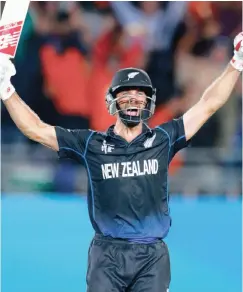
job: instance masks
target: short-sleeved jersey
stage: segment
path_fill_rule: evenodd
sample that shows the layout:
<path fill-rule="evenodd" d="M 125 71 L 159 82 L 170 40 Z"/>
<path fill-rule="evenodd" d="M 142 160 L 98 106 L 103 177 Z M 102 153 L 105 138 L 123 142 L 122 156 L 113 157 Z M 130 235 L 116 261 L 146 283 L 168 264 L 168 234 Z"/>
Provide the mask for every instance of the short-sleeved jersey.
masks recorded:
<path fill-rule="evenodd" d="M 56 127 L 56 131 L 59 147 L 58 153 L 60 158 L 72 158 L 81 163 L 85 162 L 89 180 L 88 197 L 88 204 L 90 220 L 96 233 L 117 238 L 124 238 L 133 241 L 149 242 L 156 238 L 164 238 L 168 233 L 171 223 L 168 204 L 168 166 L 174 155 L 181 149 L 187 146 L 184 129 L 183 119 L 179 118 L 151 129 L 147 125 L 143 124 L 143 132 L 131 142 L 129 143 L 119 136 L 115 134 L 113 130 L 114 126 L 110 127 L 107 132 L 98 132 L 90 130 L 70 130 Z"/>

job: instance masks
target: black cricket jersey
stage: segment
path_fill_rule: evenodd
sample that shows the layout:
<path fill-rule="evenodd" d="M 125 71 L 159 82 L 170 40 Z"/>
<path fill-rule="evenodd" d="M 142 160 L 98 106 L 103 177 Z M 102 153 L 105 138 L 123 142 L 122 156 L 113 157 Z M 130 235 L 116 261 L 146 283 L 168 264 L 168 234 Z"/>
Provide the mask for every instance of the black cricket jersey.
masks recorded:
<path fill-rule="evenodd" d="M 151 130 L 146 124 L 143 124 L 143 132 L 130 143 L 114 133 L 114 126 L 110 127 L 107 132 L 98 132 L 90 130 L 72 130 L 56 127 L 56 131 L 59 147 L 58 154 L 60 158 L 70 158 L 85 164 L 87 171 L 89 181 L 88 196 L 88 206 L 90 219 L 96 233 L 115 238 L 122 238 L 137 242 L 149 242 L 159 238 L 164 239 L 170 229 L 171 219 L 169 214 L 168 197 L 168 165 L 177 151 L 187 146 L 184 128 L 183 119 L 179 118 L 163 124 Z"/>

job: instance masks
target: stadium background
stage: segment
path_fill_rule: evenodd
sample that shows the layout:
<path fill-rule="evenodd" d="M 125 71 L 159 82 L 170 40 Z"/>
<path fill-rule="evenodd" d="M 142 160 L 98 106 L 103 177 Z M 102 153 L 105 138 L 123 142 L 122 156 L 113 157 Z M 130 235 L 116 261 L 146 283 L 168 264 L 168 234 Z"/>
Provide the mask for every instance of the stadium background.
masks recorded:
<path fill-rule="evenodd" d="M 150 122 L 151 126 L 181 115 L 200 98 L 202 92 L 223 69 L 231 57 L 233 37 L 242 29 L 242 3 L 233 1 L 217 2 L 109 2 L 103 1 L 91 2 L 31 2 L 15 61 L 18 74 L 12 80 L 20 96 L 45 122 L 69 128 L 91 128 L 104 131 L 114 120 L 106 112 L 104 97 L 112 75 L 118 68 L 130 66 L 144 68 L 150 75 L 158 93 L 156 114 Z M 3 106 L 1 112 L 2 121 L 1 142 L 2 173 L 1 178 L 2 202 L 2 292 L 85 291 L 85 277 L 88 246 L 93 234 L 88 218 L 86 203 L 87 177 L 83 167 L 71 161 L 57 161 L 57 155 L 50 150 L 26 139 L 12 123 L 6 110 Z M 204 292 L 218 291 L 222 292 L 241 291 L 242 262 L 241 189 L 242 140 L 241 81 L 236 87 L 229 102 L 211 118 L 193 139 L 192 146 L 176 156 L 170 169 L 170 202 L 173 224 L 167 239 L 171 255 L 172 269 L 171 291 Z"/>

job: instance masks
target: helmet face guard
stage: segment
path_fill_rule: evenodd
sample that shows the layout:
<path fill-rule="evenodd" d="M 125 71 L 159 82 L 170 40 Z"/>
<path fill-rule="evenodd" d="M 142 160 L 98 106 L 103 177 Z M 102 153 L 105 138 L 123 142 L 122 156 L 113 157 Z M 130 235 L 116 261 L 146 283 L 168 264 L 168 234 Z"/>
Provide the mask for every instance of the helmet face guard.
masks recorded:
<path fill-rule="evenodd" d="M 119 99 L 124 98 L 122 97 L 116 97 L 117 92 L 113 95 L 109 91 L 106 98 L 106 102 L 108 110 L 108 112 L 112 115 L 116 115 L 117 113 L 121 120 L 125 125 L 129 127 L 133 127 L 137 125 L 142 121 L 146 121 L 147 120 L 154 114 L 156 97 L 155 94 L 155 90 L 153 91 L 151 87 L 149 91 L 148 88 L 137 87 L 133 87 L 145 92 L 146 94 L 146 100 L 145 104 L 142 102 L 136 102 L 135 104 L 130 101 L 133 99 L 131 96 L 126 104 L 126 108 L 122 109 L 119 105 Z M 124 87 L 122 87 L 120 91 L 125 90 L 129 89 Z M 151 96 L 150 96 L 146 93 L 151 90 Z M 131 87 L 128 88 L 131 89 L 133 88 Z M 130 114 L 127 113 L 130 112 Z M 134 112 L 134 114 L 131 113 Z"/>
<path fill-rule="evenodd" d="M 129 127 L 133 127 L 137 125 L 142 121 L 146 121 L 153 115 L 155 110 L 156 94 L 156 89 L 152 85 L 151 81 L 147 73 L 142 70 L 133 68 L 129 68 L 118 71 L 112 81 L 112 85 L 109 89 L 106 96 L 106 103 L 108 111 L 112 115 L 116 115 L 117 113 L 119 117 L 124 124 Z M 122 91 L 128 90 L 131 89 L 137 89 L 143 91 L 146 95 L 146 103 L 141 102 L 131 103 L 132 97 L 129 98 L 125 109 L 121 109 L 118 102 L 121 97 L 117 98 L 117 94 Z"/>

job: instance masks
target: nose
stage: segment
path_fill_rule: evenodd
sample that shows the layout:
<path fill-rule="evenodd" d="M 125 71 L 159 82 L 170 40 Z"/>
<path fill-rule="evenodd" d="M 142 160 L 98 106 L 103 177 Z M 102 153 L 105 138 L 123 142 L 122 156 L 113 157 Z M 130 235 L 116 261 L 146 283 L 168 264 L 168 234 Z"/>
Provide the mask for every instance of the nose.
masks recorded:
<path fill-rule="evenodd" d="M 139 100 L 135 97 L 137 96 L 131 96 L 129 99 L 130 102 L 137 102 Z"/>
<path fill-rule="evenodd" d="M 138 101 L 140 100 L 135 97 L 130 97 L 129 101 L 128 99 L 128 104 L 131 106 L 137 106 L 142 102 Z"/>

